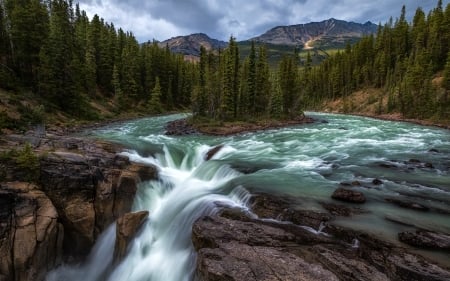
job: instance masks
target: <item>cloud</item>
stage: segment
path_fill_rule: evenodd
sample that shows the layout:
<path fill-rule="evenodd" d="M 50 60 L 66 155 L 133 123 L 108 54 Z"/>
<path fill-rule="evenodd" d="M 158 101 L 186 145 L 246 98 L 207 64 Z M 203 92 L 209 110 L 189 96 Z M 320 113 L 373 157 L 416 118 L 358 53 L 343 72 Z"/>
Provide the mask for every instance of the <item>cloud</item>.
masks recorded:
<path fill-rule="evenodd" d="M 391 0 L 337 0 L 333 1 L 325 0 L 255 0 L 251 1 L 233 0 L 153 0 L 149 1 L 133 0 L 80 0 L 80 7 L 87 12 L 90 17 L 97 14 L 109 22 L 113 22 L 116 27 L 121 27 L 125 30 L 132 31 L 141 42 L 154 39 L 163 40 L 180 35 L 187 35 L 192 33 L 203 32 L 214 38 L 227 40 L 231 34 L 239 40 L 244 40 L 261 34 L 273 27 L 280 25 L 289 25 L 324 20 L 332 17 L 339 19 L 358 22 L 364 22 L 368 21 L 385 23 L 391 16 L 395 19 L 399 15 L 402 5 L 401 1 Z M 409 18 L 413 17 L 415 10 L 419 6 L 428 11 L 436 6 L 438 0 L 404 0 L 407 7 L 407 14 Z M 443 1 L 445 6 L 450 0 Z"/>

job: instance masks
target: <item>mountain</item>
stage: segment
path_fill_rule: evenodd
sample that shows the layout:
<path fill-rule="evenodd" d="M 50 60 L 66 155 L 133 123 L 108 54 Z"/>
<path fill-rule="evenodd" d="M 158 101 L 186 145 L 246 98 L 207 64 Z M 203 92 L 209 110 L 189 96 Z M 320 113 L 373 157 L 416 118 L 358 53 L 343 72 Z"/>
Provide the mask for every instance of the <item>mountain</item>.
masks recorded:
<path fill-rule="evenodd" d="M 158 42 L 159 46 L 163 47 L 168 46 L 171 51 L 177 53 L 183 54 L 187 56 L 198 56 L 200 53 L 200 47 L 203 46 L 207 50 L 217 50 L 223 48 L 227 46 L 226 42 L 211 38 L 207 35 L 203 33 L 197 33 L 186 36 L 177 36 L 159 43 Z"/>
<path fill-rule="evenodd" d="M 363 24 L 339 20 L 333 18 L 319 22 L 313 22 L 305 24 L 301 24 L 288 26 L 279 26 L 271 29 L 265 33 L 257 37 L 250 39 L 259 42 L 280 45 L 303 46 L 304 49 L 311 49 L 315 46 L 319 46 L 322 48 L 331 48 L 337 45 L 339 47 L 349 42 L 351 43 L 361 38 L 362 36 L 376 33 L 378 26 L 370 22 Z"/>
<path fill-rule="evenodd" d="M 283 54 L 292 53 L 295 47 L 301 47 L 305 50 L 314 49 L 337 49 L 344 48 L 347 43 L 356 43 L 362 36 L 376 33 L 378 26 L 370 22 L 363 24 L 334 19 L 333 18 L 320 22 L 316 22 L 287 26 L 279 26 L 274 28 L 259 36 L 239 42 L 240 46 L 244 47 L 243 53 L 246 53 L 246 47 L 249 51 L 251 41 L 258 43 L 263 43 L 269 48 L 268 55 L 276 62 L 281 58 Z M 211 38 L 207 35 L 203 33 L 198 33 L 185 36 L 179 36 L 157 43 L 162 47 L 168 46 L 171 51 L 185 55 L 186 59 L 193 60 L 197 60 L 200 53 L 200 46 L 204 47 L 208 50 L 216 50 L 227 47 L 226 42 Z"/>

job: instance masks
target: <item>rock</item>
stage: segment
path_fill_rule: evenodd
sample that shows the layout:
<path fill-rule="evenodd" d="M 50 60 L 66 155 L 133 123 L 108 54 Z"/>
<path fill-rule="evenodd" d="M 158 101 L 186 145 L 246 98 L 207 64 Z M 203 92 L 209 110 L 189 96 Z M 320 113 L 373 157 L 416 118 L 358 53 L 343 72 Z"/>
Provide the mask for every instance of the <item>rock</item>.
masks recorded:
<path fill-rule="evenodd" d="M 62 248 L 63 228 L 58 222 L 58 215 L 56 210 L 49 198 L 41 191 L 37 190 L 37 187 L 28 183 L 15 182 L 0 184 L 0 226 L 0 280 L 43 280 L 47 271 L 61 262 Z"/>
<path fill-rule="evenodd" d="M 375 178 L 372 182 L 372 184 L 377 185 L 382 185 L 383 183 L 384 182 L 379 179 Z"/>
<path fill-rule="evenodd" d="M 330 230 L 333 236 L 326 236 L 313 234 L 294 224 L 288 224 L 275 221 L 260 220 L 249 217 L 246 213 L 233 209 L 228 209 L 217 215 L 202 217 L 195 222 L 192 229 L 192 242 L 197 252 L 196 279 L 204 280 L 340 280 L 448 280 L 449 271 L 429 262 L 423 258 L 367 234 L 341 227 L 331 226 Z M 346 242 L 357 238 L 360 246 L 354 247 Z"/>
<path fill-rule="evenodd" d="M 262 193 L 252 195 L 251 201 L 252 211 L 261 218 L 276 218 L 281 221 L 288 221 L 300 225 L 309 226 L 315 229 L 318 229 L 321 223 L 328 221 L 332 218 L 329 214 L 317 211 L 303 210 L 293 208 L 299 203 L 293 200 L 292 198 L 280 196 L 276 196 Z"/>
<path fill-rule="evenodd" d="M 385 168 L 389 168 L 387 169 L 392 168 L 398 168 L 398 166 L 394 164 L 386 163 L 381 163 L 380 162 L 379 167 Z"/>
<path fill-rule="evenodd" d="M 385 198 L 385 201 L 396 205 L 403 208 L 411 209 L 419 211 L 428 211 L 431 210 L 427 207 L 423 205 L 416 202 L 413 202 L 406 199 L 392 198 Z"/>
<path fill-rule="evenodd" d="M 155 167 L 132 163 L 126 157 L 118 155 L 114 152 L 116 148 L 109 144 L 78 140 L 77 145 L 80 150 L 73 150 L 69 152 L 57 150 L 43 155 L 41 159 L 40 182 L 40 187 L 54 203 L 65 230 L 64 249 L 65 256 L 70 256 L 76 258 L 82 258 L 88 254 L 97 237 L 105 228 L 122 215 L 130 211 L 137 190 L 137 186 L 141 181 L 157 178 L 157 172 Z M 56 141 L 51 146 L 56 147 L 65 146 Z"/>
<path fill-rule="evenodd" d="M 168 135 L 172 135 L 179 136 L 196 134 L 198 133 L 196 129 L 190 124 L 187 121 L 187 119 L 179 119 L 181 120 L 177 120 L 169 122 L 168 122 L 165 128 L 166 130 L 165 134 Z"/>
<path fill-rule="evenodd" d="M 141 211 L 134 213 L 128 213 L 122 216 L 117 220 L 116 233 L 116 238 L 114 252 L 114 263 L 118 263 L 126 254 L 129 244 L 135 236 L 142 225 L 149 215 L 149 211 Z"/>
<path fill-rule="evenodd" d="M 192 237 L 194 246 L 198 250 L 196 275 L 202 280 L 303 280 L 339 280 L 333 273 L 323 268 L 320 264 L 308 262 L 303 258 L 285 250 L 288 245 L 294 246 L 297 240 L 308 243 L 314 241 L 331 241 L 327 238 L 312 234 L 301 228 L 297 229 L 299 233 L 295 234 L 278 227 L 284 224 L 268 226 L 252 220 L 248 218 L 243 222 L 216 216 L 214 217 L 203 217 L 194 224 Z"/>
<path fill-rule="evenodd" d="M 206 153 L 205 157 L 205 161 L 208 161 L 214 157 L 223 147 L 223 145 L 220 145 L 216 146 L 212 148 Z"/>
<path fill-rule="evenodd" d="M 418 247 L 423 248 L 427 248 L 445 250 L 450 250 L 450 235 L 424 230 L 417 230 L 415 233 L 407 231 L 399 233 L 398 236 L 399 240 L 409 245 Z"/>
<path fill-rule="evenodd" d="M 331 203 L 321 202 L 322 207 L 323 207 L 333 215 L 338 216 L 344 216 L 346 217 L 359 214 L 366 213 L 368 212 L 360 208 L 350 207 L 345 206 Z"/>
<path fill-rule="evenodd" d="M 363 203 L 367 200 L 366 199 L 363 193 L 358 191 L 351 190 L 342 188 L 337 188 L 332 195 L 332 198 L 337 200 L 354 203 Z"/>
<path fill-rule="evenodd" d="M 431 149 L 427 152 L 434 153 L 439 153 L 439 150 L 432 148 L 434 149 Z"/>
<path fill-rule="evenodd" d="M 387 281 L 392 280 L 385 275 L 386 274 L 381 272 L 374 266 L 356 258 L 349 258 L 348 253 L 346 257 L 342 253 L 342 249 L 335 249 L 329 246 L 318 245 L 313 248 L 316 252 L 318 256 L 320 261 L 324 266 L 326 268 L 330 270 L 339 276 L 345 276 L 345 280 L 359 280 L 363 281 L 367 280 L 378 281 Z"/>

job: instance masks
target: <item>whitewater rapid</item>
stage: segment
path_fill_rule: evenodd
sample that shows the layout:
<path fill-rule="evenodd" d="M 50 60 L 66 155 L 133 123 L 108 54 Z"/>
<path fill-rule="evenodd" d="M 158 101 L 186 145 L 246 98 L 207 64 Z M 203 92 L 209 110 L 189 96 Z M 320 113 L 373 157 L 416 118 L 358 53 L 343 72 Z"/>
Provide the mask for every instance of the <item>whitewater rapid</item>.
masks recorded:
<path fill-rule="evenodd" d="M 191 228 L 196 219 L 204 215 L 212 215 L 225 205 L 249 210 L 249 200 L 253 191 L 287 195 L 298 198 L 300 209 L 323 210 L 320 203 L 331 201 L 330 195 L 340 183 L 358 181 L 367 186 L 363 191 L 368 199 L 364 206 L 369 212 L 350 219 L 343 219 L 335 223 L 373 233 L 388 240 L 395 240 L 396 234 L 406 228 L 385 218 L 392 218 L 431 230 L 450 232 L 449 216 L 445 212 L 450 213 L 450 136 L 447 130 L 402 123 L 339 115 L 310 113 L 315 119 L 328 121 L 276 130 L 271 130 L 222 138 L 198 135 L 179 137 L 164 136 L 164 123 L 184 116 L 174 115 L 136 120 L 95 130 L 90 136 L 120 143 L 129 149 L 121 153 L 132 161 L 156 166 L 159 173 L 159 180 L 140 183 L 132 211 L 149 210 L 150 216 L 131 245 L 127 257 L 118 265 L 111 265 L 115 239 L 115 224 L 111 225 L 100 237 L 87 261 L 81 265 L 60 267 L 48 275 L 47 280 L 82 280 L 193 281 L 196 254 L 191 243 Z M 422 205 L 444 211 L 418 213 L 387 203 L 385 198 L 419 200 Z M 411 168 L 408 164 L 409 159 L 418 159 L 424 163 L 433 163 L 432 168 Z M 216 145 L 224 146 L 210 161 L 205 161 L 205 154 Z M 376 187 L 369 184 L 375 179 L 381 179 L 383 184 Z M 383 164 L 395 165 L 397 169 L 385 169 Z"/>

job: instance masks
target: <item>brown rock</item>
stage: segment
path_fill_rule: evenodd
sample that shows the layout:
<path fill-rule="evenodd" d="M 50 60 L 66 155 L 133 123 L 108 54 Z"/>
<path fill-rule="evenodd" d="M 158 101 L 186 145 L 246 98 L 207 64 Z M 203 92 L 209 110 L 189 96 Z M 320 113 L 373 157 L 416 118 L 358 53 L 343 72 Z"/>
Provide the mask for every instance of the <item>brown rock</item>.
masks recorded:
<path fill-rule="evenodd" d="M 58 215 L 55 208 L 50 200 L 43 192 L 36 189 L 36 186 L 25 183 L 16 182 L 12 183 L 1 184 L 0 189 L 0 200 L 1 204 L 0 211 L 1 224 L 0 239 L 0 279 L 5 280 L 43 280 L 47 271 L 60 262 L 60 257 L 62 253 L 62 247 L 61 238 L 63 235 L 63 231 L 60 225 L 57 221 Z"/>
<path fill-rule="evenodd" d="M 212 148 L 206 153 L 205 157 L 205 161 L 208 161 L 214 157 L 223 147 L 223 145 L 220 145 L 216 146 Z"/>
<path fill-rule="evenodd" d="M 363 193 L 358 191 L 351 190 L 342 188 L 337 188 L 332 195 L 332 198 L 337 200 L 354 203 L 363 203 L 367 200 L 366 199 Z"/>
<path fill-rule="evenodd" d="M 419 203 L 411 201 L 407 199 L 395 198 L 385 198 L 385 201 L 396 205 L 403 208 L 411 209 L 419 211 L 429 211 L 429 208 Z"/>
<path fill-rule="evenodd" d="M 450 235 L 424 230 L 417 230 L 415 233 L 407 231 L 399 233 L 398 236 L 399 240 L 407 244 L 418 247 L 423 248 L 427 248 L 445 250 L 450 250 Z"/>
<path fill-rule="evenodd" d="M 135 236 L 142 225 L 149 215 L 149 211 L 141 211 L 134 213 L 128 213 L 124 215 L 117 220 L 116 233 L 116 239 L 114 253 L 114 260 L 117 264 L 125 255 L 130 242 Z"/>

